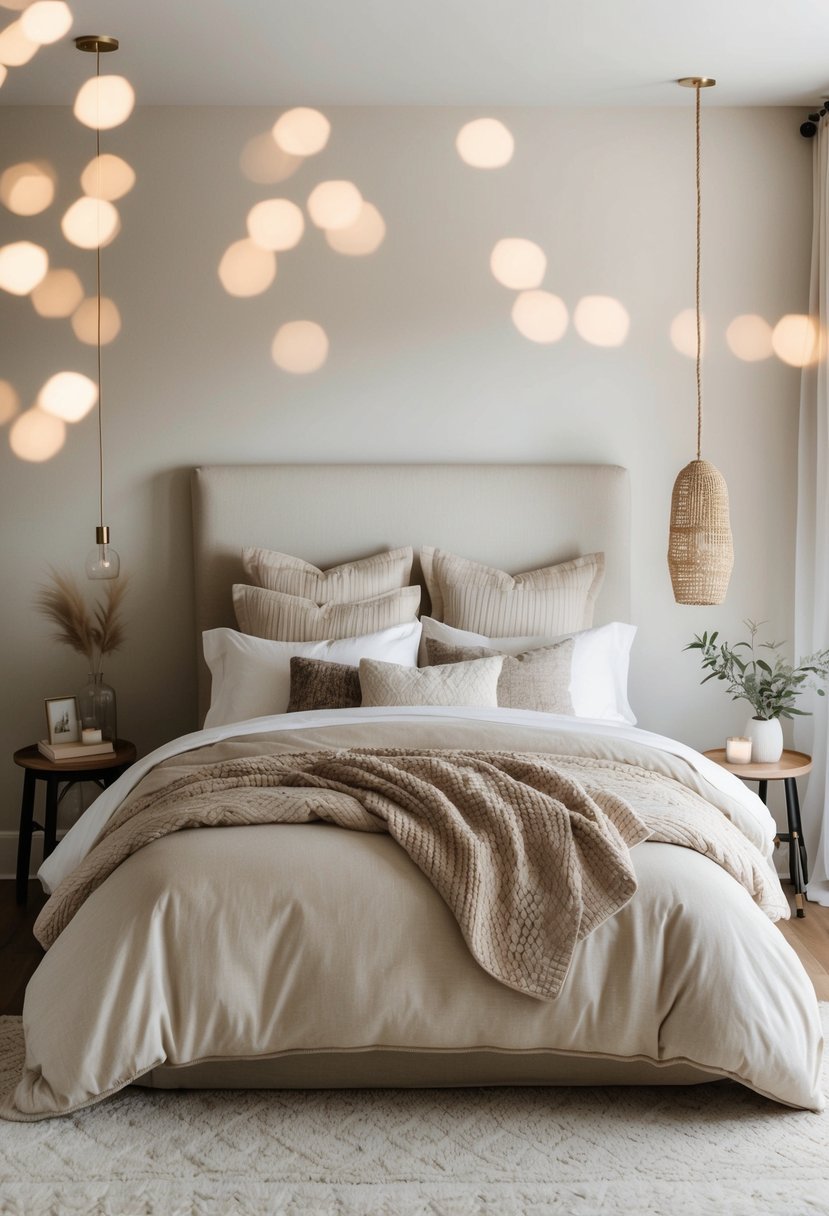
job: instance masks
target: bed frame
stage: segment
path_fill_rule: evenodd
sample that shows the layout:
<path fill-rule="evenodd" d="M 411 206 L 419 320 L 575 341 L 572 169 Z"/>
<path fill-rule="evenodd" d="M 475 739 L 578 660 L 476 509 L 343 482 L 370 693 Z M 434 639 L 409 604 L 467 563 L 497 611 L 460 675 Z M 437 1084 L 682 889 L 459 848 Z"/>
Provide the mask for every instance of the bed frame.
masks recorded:
<path fill-rule="evenodd" d="M 241 550 L 244 545 L 267 547 L 299 556 L 323 568 L 401 545 L 433 544 L 514 573 L 596 551 L 606 553 L 606 573 L 596 612 L 595 623 L 629 619 L 629 481 L 626 469 L 608 465 L 385 464 L 206 466 L 192 473 L 196 619 L 199 656 L 199 712 L 202 720 L 209 704 L 210 678 L 201 655 L 201 631 L 220 626 L 235 626 L 231 596 L 232 583 L 243 581 Z M 417 560 L 413 577 L 421 579 Z"/>

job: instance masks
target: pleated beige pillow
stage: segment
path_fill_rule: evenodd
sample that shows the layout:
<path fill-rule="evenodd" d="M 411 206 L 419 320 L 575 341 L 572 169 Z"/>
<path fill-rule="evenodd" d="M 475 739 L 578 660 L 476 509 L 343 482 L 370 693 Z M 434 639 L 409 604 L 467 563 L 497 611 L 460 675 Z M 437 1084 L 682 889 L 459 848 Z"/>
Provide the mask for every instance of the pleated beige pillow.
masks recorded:
<path fill-rule="evenodd" d="M 413 706 L 436 705 L 475 707 L 498 707 L 497 688 L 504 656 L 493 656 L 472 661 L 417 669 L 369 659 L 360 659 L 359 674 L 363 706 Z"/>
<path fill-rule="evenodd" d="M 236 583 L 233 587 L 233 604 L 239 628 L 245 634 L 274 641 L 293 642 L 312 642 L 362 636 L 415 620 L 420 601 L 421 591 L 419 587 L 408 587 L 352 603 L 333 603 L 319 606 L 313 600 Z"/>
<path fill-rule="evenodd" d="M 317 604 L 353 602 L 370 598 L 407 586 L 410 582 L 413 554 L 411 547 L 402 547 L 336 566 L 324 571 L 299 558 L 262 548 L 247 547 L 242 550 L 243 565 L 247 577 L 254 586 L 312 600 Z"/>
<path fill-rule="evenodd" d="M 518 708 L 573 716 L 574 709 L 569 690 L 571 678 L 572 658 L 575 645 L 572 637 L 553 644 L 513 655 L 505 654 L 497 689 L 498 703 L 500 707 Z M 458 646 L 427 637 L 424 641 L 429 664 L 441 665 L 470 661 L 500 653 L 496 648 Z"/>
<path fill-rule="evenodd" d="M 432 547 L 424 547 L 420 553 L 421 563 L 432 606 L 432 616 L 454 627 L 490 636 L 529 635 L 555 636 L 592 627 L 595 603 L 604 575 L 604 554 L 596 553 L 555 565 L 512 576 L 505 572 Z"/>

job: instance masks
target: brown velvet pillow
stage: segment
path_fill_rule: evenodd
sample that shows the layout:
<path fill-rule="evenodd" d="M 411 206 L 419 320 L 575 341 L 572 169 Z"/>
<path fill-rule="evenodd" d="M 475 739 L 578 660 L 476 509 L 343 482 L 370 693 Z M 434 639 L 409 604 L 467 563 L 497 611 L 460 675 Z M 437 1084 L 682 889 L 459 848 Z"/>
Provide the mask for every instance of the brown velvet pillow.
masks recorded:
<path fill-rule="evenodd" d="M 524 652 L 516 656 L 506 655 L 498 682 L 498 703 L 500 707 L 521 708 L 573 716 L 574 710 L 569 691 L 574 640 L 569 637 L 557 643 Z M 462 662 L 501 654 L 496 648 L 457 646 L 426 637 L 425 642 L 427 656 L 430 664 L 439 665 Z"/>
<path fill-rule="evenodd" d="M 357 707 L 361 705 L 361 693 L 358 667 L 343 664 L 295 656 L 290 659 L 290 693 L 287 713 L 319 709 L 332 709 Z"/>

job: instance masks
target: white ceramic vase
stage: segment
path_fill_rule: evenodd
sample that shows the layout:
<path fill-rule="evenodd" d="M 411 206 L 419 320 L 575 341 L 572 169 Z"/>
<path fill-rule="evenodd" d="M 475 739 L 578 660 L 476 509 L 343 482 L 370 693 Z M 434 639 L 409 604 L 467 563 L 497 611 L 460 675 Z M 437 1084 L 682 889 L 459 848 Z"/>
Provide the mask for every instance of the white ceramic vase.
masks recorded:
<path fill-rule="evenodd" d="M 783 750 L 783 737 L 781 724 L 779 718 L 763 719 L 753 717 L 748 720 L 744 734 L 752 740 L 751 763 L 775 763 L 781 758 Z"/>

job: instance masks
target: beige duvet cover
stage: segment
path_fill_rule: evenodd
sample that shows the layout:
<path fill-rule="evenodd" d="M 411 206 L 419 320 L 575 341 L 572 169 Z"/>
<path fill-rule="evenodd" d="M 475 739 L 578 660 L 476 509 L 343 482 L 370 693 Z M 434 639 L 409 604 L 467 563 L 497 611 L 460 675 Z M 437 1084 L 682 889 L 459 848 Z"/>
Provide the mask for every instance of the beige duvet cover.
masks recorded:
<path fill-rule="evenodd" d="M 374 1083 L 576 1080 L 731 1077 L 782 1103 L 816 1109 L 823 1105 L 818 1083 L 822 1044 L 815 992 L 795 955 L 747 889 L 716 863 L 692 848 L 646 841 L 630 852 L 639 887 L 629 904 L 577 944 L 567 980 L 555 1001 L 540 1000 L 500 985 L 475 962 L 446 903 L 391 837 L 309 822 L 180 831 L 148 844 L 122 863 L 85 902 L 54 943 L 28 987 L 24 1015 L 27 1047 L 25 1075 L 0 1112 L 12 1119 L 38 1119 L 80 1108 L 141 1077 L 159 1085 L 189 1083 L 354 1084 L 364 1075 Z M 373 718 L 315 727 L 307 726 L 213 744 L 170 759 L 147 775 L 132 797 L 140 798 L 197 767 L 251 751 L 275 753 L 363 746 L 507 750 L 604 760 L 656 773 L 636 812 L 669 816 L 672 781 L 703 795 L 753 843 L 756 865 L 773 891 L 767 831 L 739 800 L 715 789 L 683 760 L 611 732 L 593 735 L 555 729 L 555 719 L 533 714 L 538 725 L 441 717 L 386 722 Z"/>

